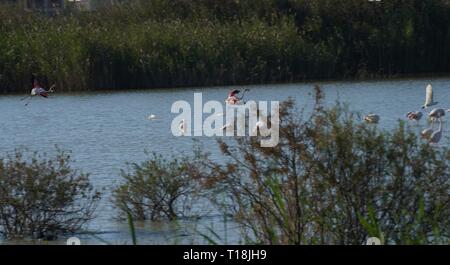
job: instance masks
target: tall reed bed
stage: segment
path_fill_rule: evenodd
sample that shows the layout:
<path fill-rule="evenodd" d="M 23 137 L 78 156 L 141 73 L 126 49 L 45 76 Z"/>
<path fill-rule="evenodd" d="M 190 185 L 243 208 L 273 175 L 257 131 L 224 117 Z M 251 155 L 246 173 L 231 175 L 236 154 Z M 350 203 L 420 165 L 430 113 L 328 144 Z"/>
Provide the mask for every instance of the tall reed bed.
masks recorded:
<path fill-rule="evenodd" d="M 450 43 L 450 7 L 445 0 L 425 1 L 395 1 L 376 4 L 365 1 L 315 1 L 295 0 L 277 1 L 273 0 L 255 1 L 156 0 L 152 1 L 129 1 L 125 4 L 90 12 L 69 11 L 56 16 L 47 16 L 6 7 L 0 8 L 0 91 L 4 93 L 26 91 L 29 86 L 29 74 L 35 72 L 58 84 L 60 90 L 115 89 L 234 84 L 295 81 L 313 78 L 336 78 L 381 76 L 407 73 L 446 72 L 450 70 L 450 53 L 447 48 Z"/>
<path fill-rule="evenodd" d="M 57 82 L 61 90 L 112 89 L 178 86 L 215 85 L 238 83 L 256 83 L 299 79 L 297 66 L 306 70 L 309 56 L 306 52 L 308 44 L 297 34 L 295 24 L 287 19 L 271 25 L 256 19 L 243 22 L 230 22 L 219 24 L 208 21 L 196 21 L 188 22 L 179 20 L 163 21 L 144 21 L 139 24 L 122 24 L 114 25 L 116 21 L 106 26 L 99 26 L 94 22 L 80 22 L 78 17 L 61 17 L 50 19 L 31 16 L 22 20 L 18 29 L 12 26 L 4 31 L 0 45 L 1 67 L 1 88 L 3 92 L 20 92 L 27 88 L 30 73 L 35 72 Z"/>

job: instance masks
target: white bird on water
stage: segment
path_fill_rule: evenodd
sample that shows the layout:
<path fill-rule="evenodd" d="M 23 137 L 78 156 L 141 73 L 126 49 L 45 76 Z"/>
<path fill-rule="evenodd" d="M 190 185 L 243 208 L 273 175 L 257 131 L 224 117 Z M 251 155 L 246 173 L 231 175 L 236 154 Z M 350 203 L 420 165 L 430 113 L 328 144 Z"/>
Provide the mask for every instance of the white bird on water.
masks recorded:
<path fill-rule="evenodd" d="M 226 124 L 220 129 L 223 130 L 228 130 L 226 129 L 233 130 L 234 128 L 234 123 L 232 122 L 230 122 Z"/>
<path fill-rule="evenodd" d="M 431 106 L 437 105 L 439 103 L 434 101 L 433 90 L 433 89 L 430 83 L 426 88 L 426 96 L 425 103 L 422 108 L 425 109 Z"/>
<path fill-rule="evenodd" d="M 260 130 L 267 130 L 267 124 L 263 121 L 258 121 L 255 125 L 253 129 L 253 134 L 256 135 L 259 127 Z"/>
<path fill-rule="evenodd" d="M 183 119 L 182 119 L 179 124 L 179 129 L 183 136 L 184 135 L 185 135 L 187 131 L 186 121 Z"/>
<path fill-rule="evenodd" d="M 364 120 L 368 123 L 373 124 L 377 124 L 379 122 L 380 118 L 380 116 L 376 114 L 371 113 L 364 117 Z"/>
<path fill-rule="evenodd" d="M 152 114 L 148 116 L 149 121 L 150 120 L 153 120 L 157 118 L 158 117 L 154 114 Z"/>
<path fill-rule="evenodd" d="M 410 112 L 407 114 L 407 118 L 412 121 L 414 121 L 414 120 L 418 122 L 419 121 L 420 121 L 423 116 L 423 113 L 419 111 L 415 111 L 417 112 Z"/>
<path fill-rule="evenodd" d="M 431 120 L 434 121 L 440 119 L 438 120 L 443 119 L 441 118 L 445 116 L 445 110 L 441 108 L 436 108 L 434 109 L 428 114 Z"/>
<path fill-rule="evenodd" d="M 432 133 L 433 135 L 434 129 L 434 120 L 432 120 L 431 127 L 428 128 L 423 130 L 421 133 L 421 138 L 426 140 L 430 140 Z"/>
<path fill-rule="evenodd" d="M 432 135 L 434 131 L 433 132 L 433 128 L 428 128 L 424 130 L 421 133 L 422 140 L 423 139 L 430 140 L 431 136 Z"/>
<path fill-rule="evenodd" d="M 430 137 L 429 142 L 434 144 L 439 143 L 440 139 L 441 141 L 442 135 L 442 130 L 443 132 L 442 124 L 442 120 L 440 120 L 440 125 L 438 130 L 432 133 Z"/>

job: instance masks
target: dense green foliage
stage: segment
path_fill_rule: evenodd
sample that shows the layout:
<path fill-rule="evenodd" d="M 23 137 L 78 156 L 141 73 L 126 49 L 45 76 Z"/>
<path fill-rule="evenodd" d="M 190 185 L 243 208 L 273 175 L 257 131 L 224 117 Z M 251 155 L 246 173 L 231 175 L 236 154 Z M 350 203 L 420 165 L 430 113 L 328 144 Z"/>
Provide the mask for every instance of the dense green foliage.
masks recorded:
<path fill-rule="evenodd" d="M 450 69 L 450 4 L 445 0 L 397 0 L 377 2 L 354 0 L 154 0 L 150 1 L 130 1 L 126 4 L 92 12 L 77 12 L 71 11 L 55 16 L 49 16 L 0 7 L 0 92 L 25 92 L 29 87 L 29 76 L 31 72 L 38 73 L 57 83 L 60 90 L 112 89 L 278 82 L 328 78 L 361 78 L 423 73 L 447 73 Z"/>

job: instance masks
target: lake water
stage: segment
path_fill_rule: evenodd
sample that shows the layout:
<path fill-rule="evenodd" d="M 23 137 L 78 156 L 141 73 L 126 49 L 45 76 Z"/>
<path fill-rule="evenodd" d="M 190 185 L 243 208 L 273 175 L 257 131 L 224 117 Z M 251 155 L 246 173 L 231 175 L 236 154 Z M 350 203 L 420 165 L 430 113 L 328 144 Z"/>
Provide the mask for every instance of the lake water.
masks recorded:
<path fill-rule="evenodd" d="M 107 242 L 113 244 L 131 243 L 127 223 L 115 219 L 117 215 L 112 206 L 108 193 L 120 181 L 119 172 L 127 162 L 139 162 L 146 159 L 145 151 L 159 153 L 166 156 L 176 156 L 184 154 L 191 154 L 193 142 L 189 137 L 174 137 L 170 129 L 172 119 L 177 115 L 171 113 L 172 103 L 178 100 L 193 102 L 195 92 L 203 92 L 203 101 L 218 100 L 222 103 L 231 87 L 215 87 L 209 88 L 155 89 L 151 90 L 60 94 L 56 93 L 50 99 L 34 98 L 28 106 L 24 106 L 24 102 L 19 100 L 24 96 L 0 96 L 0 151 L 2 155 L 20 147 L 25 147 L 33 151 L 45 152 L 51 155 L 55 150 L 55 145 L 64 150 L 71 150 L 75 162 L 74 166 L 90 174 L 94 185 L 98 189 L 105 189 L 104 197 L 97 211 L 97 217 L 88 225 L 88 230 L 100 232 L 94 236 L 90 235 L 80 235 L 83 243 L 100 244 Z M 331 105 L 337 100 L 349 103 L 351 109 L 366 114 L 373 111 L 381 116 L 380 127 L 388 129 L 394 127 L 399 119 L 405 119 L 405 114 L 410 111 L 420 110 L 425 98 L 425 87 L 429 82 L 433 85 L 436 101 L 441 102 L 438 106 L 446 109 L 450 108 L 450 79 L 428 79 L 358 82 L 331 82 L 319 83 L 326 94 L 326 104 Z M 226 229 L 221 216 L 212 213 L 198 221 L 183 220 L 176 223 L 158 222 L 137 223 L 138 241 L 142 244 L 198 243 L 202 240 L 191 236 L 190 228 L 205 231 L 209 226 L 222 236 L 225 231 L 236 236 L 230 236 L 228 243 L 239 243 L 236 226 L 228 222 Z M 245 97 L 249 100 L 275 100 L 282 101 L 290 97 L 294 98 L 298 105 L 307 109 L 313 107 L 313 83 L 270 85 L 249 86 L 250 90 Z M 201 138 L 201 142 L 213 153 L 219 154 L 213 138 Z M 152 113 L 158 118 L 154 120 L 146 119 Z M 426 126 L 426 122 L 422 120 L 418 131 Z"/>

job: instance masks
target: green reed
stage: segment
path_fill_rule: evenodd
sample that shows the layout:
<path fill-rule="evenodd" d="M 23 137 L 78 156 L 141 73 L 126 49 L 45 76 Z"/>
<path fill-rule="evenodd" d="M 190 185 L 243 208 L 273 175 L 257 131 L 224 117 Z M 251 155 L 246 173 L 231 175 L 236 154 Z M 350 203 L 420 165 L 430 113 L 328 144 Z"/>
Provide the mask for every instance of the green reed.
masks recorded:
<path fill-rule="evenodd" d="M 51 82 L 55 81 L 61 91 L 96 89 L 113 89 L 240 84 L 297 81 L 307 79 L 390 76 L 400 74 L 448 72 L 450 68 L 450 53 L 447 48 L 450 40 L 450 7 L 444 0 L 428 1 L 392 1 L 376 4 L 365 1 L 339 1 L 273 0 L 211 1 L 201 0 L 183 1 L 156 0 L 152 1 L 129 1 L 125 4 L 92 12 L 68 11 L 56 16 L 50 16 L 4 7 L 0 11 L 0 92 L 25 92 L 29 87 L 29 74 L 34 72 L 44 76 Z"/>

